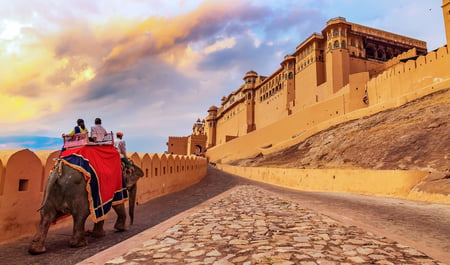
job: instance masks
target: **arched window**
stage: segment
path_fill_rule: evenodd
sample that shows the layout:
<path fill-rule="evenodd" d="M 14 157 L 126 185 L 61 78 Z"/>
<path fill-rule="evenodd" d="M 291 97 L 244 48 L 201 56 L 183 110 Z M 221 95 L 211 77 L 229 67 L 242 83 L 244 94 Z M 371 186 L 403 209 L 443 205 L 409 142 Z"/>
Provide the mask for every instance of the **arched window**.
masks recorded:
<path fill-rule="evenodd" d="M 292 79 L 293 77 L 293 73 L 291 72 L 289 72 L 288 79 Z"/>
<path fill-rule="evenodd" d="M 341 44 L 341 48 L 345 49 L 346 48 L 346 44 L 345 40 L 342 40 Z"/>
<path fill-rule="evenodd" d="M 350 44 L 350 46 L 355 46 L 355 43 L 354 39 L 351 39 Z"/>
<path fill-rule="evenodd" d="M 384 50 L 380 48 L 379 50 L 378 48 L 377 54 L 377 58 L 380 59 L 384 60 L 385 58 L 385 54 Z"/>
<path fill-rule="evenodd" d="M 375 49 L 373 47 L 369 46 L 368 48 L 367 46 L 366 53 L 367 58 L 375 58 Z"/>
<path fill-rule="evenodd" d="M 386 60 L 389 60 L 394 57 L 392 53 L 392 50 L 391 49 L 387 49 L 386 52 Z"/>
<path fill-rule="evenodd" d="M 333 32 L 333 36 L 335 37 L 339 36 L 339 32 L 336 28 Z"/>
<path fill-rule="evenodd" d="M 339 48 L 339 42 L 337 39 L 334 43 L 334 48 Z"/>

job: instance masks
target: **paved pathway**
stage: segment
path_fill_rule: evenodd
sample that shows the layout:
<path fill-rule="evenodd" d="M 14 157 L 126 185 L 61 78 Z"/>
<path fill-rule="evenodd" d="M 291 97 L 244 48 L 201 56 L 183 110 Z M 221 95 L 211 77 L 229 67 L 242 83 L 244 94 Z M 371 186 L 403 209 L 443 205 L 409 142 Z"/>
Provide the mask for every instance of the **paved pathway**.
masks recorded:
<path fill-rule="evenodd" d="M 281 265 L 298 264 L 302 265 L 323 264 L 378 264 L 382 265 L 393 264 L 444 264 L 432 259 L 422 252 L 382 236 L 367 232 L 355 226 L 343 224 L 317 212 L 304 207 L 298 202 L 292 201 L 253 185 L 243 185 L 235 188 L 198 207 L 193 211 L 174 221 L 163 231 L 156 230 L 151 234 L 131 239 L 123 244 L 84 261 L 81 264 L 137 264 L 186 264 L 193 265 L 208 264 L 217 265 L 240 264 L 268 264 Z"/>

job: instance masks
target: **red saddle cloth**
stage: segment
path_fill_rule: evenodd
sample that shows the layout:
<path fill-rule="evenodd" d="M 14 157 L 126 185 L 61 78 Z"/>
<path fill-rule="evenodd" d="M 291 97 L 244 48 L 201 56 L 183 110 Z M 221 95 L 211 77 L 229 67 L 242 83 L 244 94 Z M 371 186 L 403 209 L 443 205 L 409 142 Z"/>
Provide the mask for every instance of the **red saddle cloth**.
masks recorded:
<path fill-rule="evenodd" d="M 123 203 L 128 197 L 126 186 L 122 177 L 122 173 L 120 156 L 117 150 L 112 145 L 96 146 L 91 146 L 87 145 L 82 147 L 67 149 L 61 153 L 61 157 L 66 164 L 78 170 L 84 175 L 87 182 L 86 189 L 88 193 L 89 206 L 92 220 L 97 222 L 105 219 L 112 206 L 118 204 Z"/>

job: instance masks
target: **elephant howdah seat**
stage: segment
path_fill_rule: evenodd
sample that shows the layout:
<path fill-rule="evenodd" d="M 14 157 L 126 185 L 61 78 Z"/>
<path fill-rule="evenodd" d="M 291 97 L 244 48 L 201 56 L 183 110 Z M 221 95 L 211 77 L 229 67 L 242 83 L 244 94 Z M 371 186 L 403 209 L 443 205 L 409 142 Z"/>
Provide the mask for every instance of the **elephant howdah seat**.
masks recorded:
<path fill-rule="evenodd" d="M 63 140 L 63 148 L 67 149 L 68 148 L 80 147 L 83 146 L 90 145 L 94 146 L 99 145 L 114 145 L 114 135 L 112 131 L 109 133 L 107 133 L 101 141 L 94 142 L 88 137 L 88 133 L 82 133 L 74 134 L 73 136 L 65 135 L 65 134 L 62 136 Z"/>

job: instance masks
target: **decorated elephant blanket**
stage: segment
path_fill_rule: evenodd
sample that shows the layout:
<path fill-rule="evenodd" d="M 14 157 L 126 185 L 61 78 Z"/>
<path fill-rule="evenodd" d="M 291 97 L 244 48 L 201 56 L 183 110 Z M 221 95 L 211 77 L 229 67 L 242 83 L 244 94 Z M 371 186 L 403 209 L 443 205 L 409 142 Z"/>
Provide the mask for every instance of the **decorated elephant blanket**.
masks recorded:
<path fill-rule="evenodd" d="M 128 199 L 128 195 L 125 183 L 122 177 L 121 162 L 119 153 L 112 145 L 96 146 L 88 146 L 84 146 L 65 150 L 61 153 L 61 157 L 66 164 L 78 170 L 84 175 L 87 182 L 86 189 L 88 193 L 89 206 L 92 220 L 97 222 L 105 219 L 112 206 L 123 202 Z"/>

